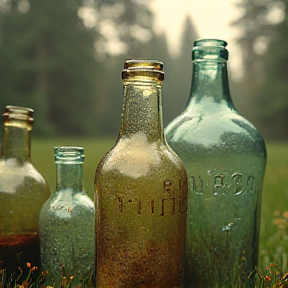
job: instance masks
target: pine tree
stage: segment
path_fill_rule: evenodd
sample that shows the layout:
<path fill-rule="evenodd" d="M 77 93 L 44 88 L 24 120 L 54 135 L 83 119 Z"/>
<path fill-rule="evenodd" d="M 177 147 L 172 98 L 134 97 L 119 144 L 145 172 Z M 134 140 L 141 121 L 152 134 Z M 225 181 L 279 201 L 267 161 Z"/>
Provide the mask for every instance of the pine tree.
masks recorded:
<path fill-rule="evenodd" d="M 238 83 L 235 95 L 242 99 L 240 110 L 245 111 L 244 115 L 258 128 L 263 135 L 265 139 L 284 139 L 288 138 L 288 134 L 283 124 L 287 120 L 285 116 L 288 112 L 285 94 L 288 88 L 283 80 L 283 73 L 287 64 L 287 57 L 285 54 L 287 50 L 287 43 L 286 39 L 287 27 L 287 20 L 283 21 L 287 16 L 287 7 L 287 0 L 283 1 L 263 0 L 243 0 L 238 3 L 239 8 L 243 12 L 241 17 L 233 23 L 243 32 L 237 41 L 242 51 L 243 67 L 243 77 L 242 82 Z M 281 18 L 281 11 L 286 16 Z M 278 16 L 272 14 L 277 10 Z"/>
<path fill-rule="evenodd" d="M 124 0 L 107 0 L 95 3 L 95 8 L 98 16 L 96 24 L 96 30 L 100 32 L 96 42 L 96 53 L 99 60 L 104 65 L 99 80 L 99 103 L 101 103 L 97 110 L 97 121 L 100 126 L 100 132 L 103 134 L 110 134 L 117 135 L 120 127 L 121 118 L 122 96 L 122 84 L 121 73 L 125 60 L 136 58 L 135 59 L 157 57 L 161 54 L 159 52 L 156 57 L 155 52 L 158 48 L 158 39 L 153 30 L 153 15 L 147 6 L 136 1 Z"/>
<path fill-rule="evenodd" d="M 288 40 L 286 36 L 288 32 L 288 24 L 287 20 L 288 14 L 288 1 L 285 0 L 282 7 L 285 17 L 280 23 L 270 25 L 271 36 L 268 43 L 267 52 L 262 56 L 265 67 L 264 74 L 266 81 L 261 85 L 260 92 L 261 97 L 259 103 L 262 112 L 260 118 L 263 124 L 263 131 L 268 139 L 279 139 L 283 140 L 288 138 L 287 121 L 288 123 L 288 100 L 287 96 L 288 92 L 288 83 L 287 79 L 288 71 Z"/>
<path fill-rule="evenodd" d="M 192 20 L 190 16 L 187 15 L 184 20 L 183 23 L 180 40 L 180 47 L 179 56 L 171 60 L 173 61 L 171 75 L 171 81 L 173 78 L 173 85 L 171 85 L 170 90 L 173 94 L 173 97 L 170 98 L 170 106 L 169 117 L 166 122 L 168 123 L 182 112 L 186 106 L 189 98 L 191 84 L 192 72 L 192 59 L 191 55 L 192 49 L 194 45 L 194 41 L 199 38 L 198 34 Z"/>
<path fill-rule="evenodd" d="M 4 108 L 7 104 L 28 106 L 35 109 L 35 132 L 39 134 L 57 133 L 62 135 L 73 134 L 90 134 L 95 132 L 94 101 L 97 94 L 96 86 L 97 70 L 97 63 L 94 57 L 94 42 L 95 36 L 93 32 L 85 27 L 82 20 L 77 15 L 80 3 L 76 0 L 63 1 L 51 0 L 20 0 L 10 2 L 10 9 L 9 13 L 2 12 L 0 56 L 1 67 L 0 72 L 0 94 L 5 95 L 0 101 L 0 107 Z"/>

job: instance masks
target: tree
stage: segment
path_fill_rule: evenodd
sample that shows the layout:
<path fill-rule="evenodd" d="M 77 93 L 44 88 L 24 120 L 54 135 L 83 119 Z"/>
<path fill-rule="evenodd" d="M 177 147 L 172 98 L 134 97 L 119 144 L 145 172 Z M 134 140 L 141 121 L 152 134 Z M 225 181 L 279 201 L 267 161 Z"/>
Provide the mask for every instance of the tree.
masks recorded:
<path fill-rule="evenodd" d="M 0 94 L 5 95 L 0 101 L 2 111 L 7 104 L 28 106 L 35 109 L 35 132 L 40 135 L 55 132 L 62 135 L 81 134 L 90 134 L 95 133 L 94 100 L 97 94 L 97 70 L 98 66 L 94 56 L 94 46 L 95 32 L 85 27 L 82 20 L 78 16 L 78 12 L 81 2 L 76 0 L 63 1 L 49 0 L 21 0 L 17 1 L 9 1 L 8 12 L 2 10 L 1 18 L 0 73 Z"/>
<path fill-rule="evenodd" d="M 65 0 L 61 1 L 53 0 L 6 0 L 6 5 L 0 7 L 0 31 L 1 35 L 0 52 L 0 93 L 5 96 L 0 97 L 0 107 L 3 111 L 7 104 L 28 106 L 35 109 L 35 132 L 39 135 L 74 135 L 116 134 L 119 130 L 121 113 L 122 91 L 121 71 L 125 60 L 133 58 L 153 58 L 164 62 L 165 80 L 163 85 L 164 119 L 167 123 L 181 112 L 188 99 L 187 93 L 183 93 L 183 100 L 179 101 L 179 87 L 187 73 L 182 69 L 178 76 L 177 60 L 171 59 L 168 50 L 166 37 L 163 33 L 159 35 L 153 30 L 154 16 L 144 1 L 130 0 Z M 191 74 L 190 51 L 189 58 L 185 57 L 181 70 L 186 64 Z M 193 27 L 187 22 L 187 30 L 193 34 Z M 189 87 L 191 79 L 190 74 L 185 84 Z M 186 36 L 184 41 L 188 41 L 190 36 Z"/>
<path fill-rule="evenodd" d="M 153 30 L 154 17 L 148 7 L 136 1 L 124 0 L 108 0 L 101 2 L 96 2 L 95 7 L 95 11 L 97 11 L 97 19 L 95 28 L 100 34 L 96 41 L 96 52 L 97 58 L 103 65 L 99 83 L 99 105 L 97 111 L 97 120 L 100 126 L 100 132 L 103 134 L 117 134 L 120 129 L 122 101 L 122 86 L 121 73 L 125 60 L 134 58 L 138 59 L 153 58 L 158 59 L 161 55 L 165 56 L 165 50 L 167 50 L 167 43 L 163 43 L 162 36 L 157 36 Z"/>
<path fill-rule="evenodd" d="M 187 104 L 189 99 L 190 93 L 192 74 L 192 50 L 194 45 L 194 41 L 198 39 L 199 37 L 198 33 L 195 28 L 191 18 L 188 14 L 183 22 L 182 31 L 180 41 L 180 47 L 179 56 L 175 59 L 174 68 L 174 77 L 177 82 L 177 90 L 174 89 L 174 99 L 172 103 L 172 107 L 174 107 L 174 111 L 179 115 L 183 111 Z"/>
<path fill-rule="evenodd" d="M 97 13 L 96 30 L 99 31 L 100 37 L 98 37 L 96 44 L 96 49 L 99 55 L 100 56 L 104 57 L 108 55 L 126 55 L 126 58 L 135 58 L 138 50 L 149 41 L 150 41 L 153 35 L 153 26 L 154 18 L 152 13 L 147 6 L 137 1 L 129 0 L 107 0 L 95 3 L 95 10 Z"/>
<path fill-rule="evenodd" d="M 288 88 L 287 76 L 288 74 L 288 40 L 286 36 L 288 33 L 288 24 L 287 20 L 288 12 L 288 1 L 287 0 L 280 2 L 283 4 L 282 8 L 285 15 L 285 20 L 270 26 L 271 36 L 266 51 L 262 56 L 265 64 L 265 81 L 261 86 L 260 90 L 261 100 L 260 104 L 262 108 L 262 114 L 259 116 L 263 124 L 263 130 L 267 138 L 278 139 L 288 139 L 288 132 L 287 128 L 288 116 L 288 98 L 287 100 Z"/>
<path fill-rule="evenodd" d="M 241 97 L 243 106 L 240 110 L 245 111 L 248 119 L 257 126 L 266 139 L 273 139 L 288 138 L 288 134 L 283 124 L 287 121 L 287 112 L 288 100 L 285 99 L 287 88 L 283 77 L 279 77 L 285 71 L 287 64 L 287 57 L 285 54 L 287 49 L 288 41 L 286 41 L 287 25 L 286 21 L 282 21 L 287 17 L 287 0 L 280 1 L 266 0 L 262 1 L 256 0 L 243 0 L 238 3 L 238 8 L 243 10 L 243 14 L 234 24 L 242 30 L 242 36 L 238 38 L 238 43 L 241 47 L 243 63 L 243 77 L 242 82 L 238 84 L 237 95 Z"/>

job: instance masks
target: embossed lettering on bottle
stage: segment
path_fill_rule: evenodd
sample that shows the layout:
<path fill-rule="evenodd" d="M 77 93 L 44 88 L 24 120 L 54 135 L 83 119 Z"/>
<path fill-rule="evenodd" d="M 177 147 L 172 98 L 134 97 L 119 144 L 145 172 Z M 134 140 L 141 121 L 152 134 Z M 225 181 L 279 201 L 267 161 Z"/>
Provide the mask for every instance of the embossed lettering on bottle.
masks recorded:
<path fill-rule="evenodd" d="M 133 214 L 137 214 L 148 213 L 155 214 L 157 210 L 160 216 L 173 215 L 177 213 L 186 213 L 187 209 L 187 200 L 186 193 L 178 193 L 177 196 L 174 192 L 175 188 L 174 184 L 172 180 L 163 180 L 163 191 L 166 192 L 162 197 L 160 196 L 144 202 L 141 198 L 133 198 L 126 196 L 119 196 L 113 197 L 114 207 L 117 201 L 119 212 L 124 214 L 126 211 L 125 207 L 129 206 L 133 206 Z M 176 190 L 182 192 L 184 183 L 179 179 L 176 185 L 178 185 Z"/>
<path fill-rule="evenodd" d="M 215 196 L 215 197 L 223 195 L 232 195 L 239 196 L 245 194 L 251 195 L 252 193 L 256 193 L 255 188 L 255 175 L 249 174 L 251 175 L 242 175 L 244 174 L 238 171 L 232 174 L 224 173 L 218 173 L 215 175 L 211 175 L 208 170 L 208 177 L 204 177 L 200 175 L 194 176 L 190 176 L 188 180 L 188 184 L 189 190 L 198 195 L 205 195 L 207 198 L 211 195 Z"/>

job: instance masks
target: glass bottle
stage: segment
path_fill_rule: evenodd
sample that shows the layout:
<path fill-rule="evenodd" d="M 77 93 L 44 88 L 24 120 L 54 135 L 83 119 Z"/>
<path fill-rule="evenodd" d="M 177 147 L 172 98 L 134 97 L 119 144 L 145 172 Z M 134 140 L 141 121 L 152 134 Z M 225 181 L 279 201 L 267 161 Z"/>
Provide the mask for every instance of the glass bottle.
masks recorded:
<path fill-rule="evenodd" d="M 38 222 L 40 209 L 50 195 L 49 189 L 44 179 L 31 163 L 30 153 L 31 135 L 33 120 L 33 110 L 25 107 L 7 106 L 4 115 L 4 135 L 0 161 L 0 269 L 6 268 L 7 280 L 14 273 L 13 279 L 19 277 L 19 281 L 23 280 L 28 274 L 29 268 L 40 267 L 40 248 L 38 230 Z M 22 277 L 18 275 L 22 273 Z"/>
<path fill-rule="evenodd" d="M 122 123 L 118 139 L 115 146 L 106 154 L 97 167 L 95 179 L 96 203 L 96 252 L 97 256 L 96 281 L 97 288 L 108 287 L 142 288 L 149 287 L 157 288 L 182 287 L 182 280 L 186 217 L 187 178 L 185 169 L 181 161 L 167 145 L 163 134 L 161 96 L 161 88 L 164 77 L 163 65 L 160 61 L 146 60 L 130 60 L 125 62 L 122 78 L 124 85 L 124 91 Z"/>
<path fill-rule="evenodd" d="M 266 152 L 265 143 L 255 127 L 237 112 L 232 102 L 229 90 L 227 68 L 228 52 L 225 48 L 227 42 L 214 39 L 204 39 L 195 42 L 192 53 L 193 67 L 191 94 L 188 104 L 183 113 L 171 122 L 165 130 L 168 143 L 184 163 L 188 176 L 188 200 L 185 275 L 185 287 L 205 288 L 244 287 L 254 287 L 253 278 L 249 276 L 257 263 L 257 256 L 259 231 L 261 193 L 266 161 Z"/>
<path fill-rule="evenodd" d="M 51 196 L 46 202 L 41 210 L 39 224 L 41 251 L 41 258 L 43 269 L 48 272 L 45 282 L 46 286 L 60 287 L 60 284 L 64 285 L 68 284 L 75 287 L 80 284 L 84 287 L 90 287 L 95 268 L 95 210 L 93 201 L 88 196 L 84 190 L 83 185 L 83 173 L 84 151 L 83 147 L 63 146 L 61 147 L 55 147 L 56 179 L 56 193 Z"/>

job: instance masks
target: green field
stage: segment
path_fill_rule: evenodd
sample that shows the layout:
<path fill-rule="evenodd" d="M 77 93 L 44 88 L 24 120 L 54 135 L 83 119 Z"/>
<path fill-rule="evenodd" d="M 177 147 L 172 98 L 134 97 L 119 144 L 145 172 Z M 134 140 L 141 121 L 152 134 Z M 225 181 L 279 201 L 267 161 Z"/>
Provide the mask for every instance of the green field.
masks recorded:
<path fill-rule="evenodd" d="M 284 270 L 288 269 L 288 211 L 288 196 L 288 143 L 267 143 L 268 159 L 263 190 L 261 228 L 260 266 L 266 265 L 267 263 L 272 262 L 279 264 Z M 104 139 L 84 139 L 78 138 L 76 139 L 51 139 L 47 140 L 41 139 L 33 139 L 32 146 L 32 160 L 37 168 L 47 180 L 50 186 L 51 191 L 55 191 L 55 178 L 56 174 L 54 160 L 54 146 L 67 145 L 83 146 L 86 157 L 84 164 L 84 185 L 89 196 L 93 199 L 93 186 L 95 170 L 100 160 L 110 148 L 114 145 L 116 138 Z"/>
<path fill-rule="evenodd" d="M 288 265 L 288 208 L 288 143 L 267 143 L 267 147 L 268 157 L 264 182 L 262 201 L 262 207 L 260 247 L 260 258 L 259 265 L 263 265 L 265 267 L 271 262 L 276 263 L 281 266 L 283 271 L 288 271 Z"/>

